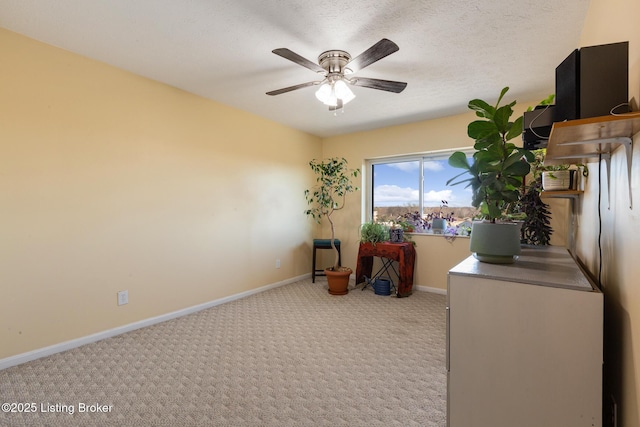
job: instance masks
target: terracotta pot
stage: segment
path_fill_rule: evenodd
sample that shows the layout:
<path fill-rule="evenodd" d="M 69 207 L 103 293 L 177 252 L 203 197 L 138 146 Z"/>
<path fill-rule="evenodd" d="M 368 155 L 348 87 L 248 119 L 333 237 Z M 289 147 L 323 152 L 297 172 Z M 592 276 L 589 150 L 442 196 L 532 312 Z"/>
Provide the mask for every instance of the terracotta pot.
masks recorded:
<path fill-rule="evenodd" d="M 329 269 L 325 269 L 324 271 L 326 275 L 329 287 L 328 292 L 332 295 L 344 295 L 348 293 L 349 278 L 352 273 L 351 269 L 347 267 L 340 267 L 338 271 L 334 271 Z"/>

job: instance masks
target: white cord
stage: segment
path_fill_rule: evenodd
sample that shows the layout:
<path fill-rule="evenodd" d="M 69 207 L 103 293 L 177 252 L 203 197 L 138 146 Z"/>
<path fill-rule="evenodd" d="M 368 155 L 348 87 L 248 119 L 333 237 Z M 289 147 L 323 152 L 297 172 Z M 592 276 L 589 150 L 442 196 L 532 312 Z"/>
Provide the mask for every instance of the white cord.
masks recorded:
<path fill-rule="evenodd" d="M 629 104 L 628 102 L 624 102 L 613 107 L 610 111 L 610 115 L 621 117 L 629 117 L 640 116 L 640 112 L 616 113 L 613 111 L 620 107 L 626 105 L 628 106 Z"/>
<path fill-rule="evenodd" d="M 544 136 L 538 135 L 533 129 L 533 125 L 536 120 L 543 114 L 545 113 L 545 112 L 550 106 L 548 103 L 545 108 L 538 115 L 532 119 L 529 126 L 529 130 L 538 138 L 542 140 L 548 140 L 549 138 Z"/>

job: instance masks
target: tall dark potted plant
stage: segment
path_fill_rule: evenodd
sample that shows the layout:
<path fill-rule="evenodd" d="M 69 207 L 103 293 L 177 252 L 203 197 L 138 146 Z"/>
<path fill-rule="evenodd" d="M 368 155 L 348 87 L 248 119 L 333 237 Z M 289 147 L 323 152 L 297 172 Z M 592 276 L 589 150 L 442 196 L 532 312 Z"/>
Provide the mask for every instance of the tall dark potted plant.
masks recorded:
<path fill-rule="evenodd" d="M 550 224 L 551 216 L 548 205 L 541 199 L 540 194 L 543 189 L 542 180 L 542 174 L 545 169 L 543 165 L 546 149 L 538 149 L 531 152 L 534 154 L 534 159 L 530 164 L 531 169 L 530 180 L 522 189 L 522 194 L 519 203 L 518 210 L 525 213 L 526 217 L 521 228 L 521 241 L 526 244 L 533 245 L 549 245 L 553 230 Z"/>
<path fill-rule="evenodd" d="M 542 190 L 542 184 L 541 179 L 534 179 L 523 192 L 520 200 L 518 209 L 526 215 L 521 230 L 521 239 L 522 243 L 530 245 L 549 245 L 553 230 L 550 224 L 551 216 L 548 205 L 541 200 L 540 193 Z"/>
<path fill-rule="evenodd" d="M 348 284 L 352 269 L 339 265 L 339 253 L 335 245 L 335 226 L 332 217 L 335 211 L 343 209 L 345 205 L 347 193 L 357 191 L 358 187 L 353 184 L 352 179 L 357 177 L 360 172 L 360 169 L 349 169 L 347 160 L 343 158 L 330 158 L 319 161 L 315 159 L 308 163 L 317 176 L 315 187 L 305 190 L 305 198 L 311 207 L 304 212 L 320 224 L 323 216 L 329 221 L 331 233 L 331 244 L 334 254 L 334 262 L 332 267 L 325 269 L 325 272 L 329 286 L 329 293 L 335 295 L 343 295 L 348 293 Z"/>
<path fill-rule="evenodd" d="M 504 87 L 494 107 L 480 99 L 471 100 L 467 106 L 481 119 L 471 122 L 468 126 L 468 136 L 475 140 L 473 162 L 469 164 L 466 153 L 456 152 L 451 155 L 448 161 L 451 166 L 465 170 L 450 180 L 446 184 L 455 185 L 465 183 L 473 190 L 472 205 L 479 209 L 486 220 L 473 222 L 472 228 L 470 248 L 476 258 L 482 261 L 496 263 L 512 263 L 520 252 L 520 225 L 511 221 L 498 221 L 505 218 L 509 205 L 518 201 L 520 196 L 520 187 L 524 178 L 530 171 L 529 161 L 533 161 L 533 155 L 530 151 L 518 147 L 509 141 L 522 134 L 522 115 L 511 122 L 515 101 L 500 107 L 501 102 L 509 87 Z"/>
<path fill-rule="evenodd" d="M 588 169 L 582 164 L 577 164 L 575 170 L 570 170 L 571 165 L 567 164 L 553 165 L 544 165 L 544 161 L 546 154 L 546 149 L 542 148 L 531 151 L 534 155 L 534 161 L 530 162 L 531 168 L 531 172 L 529 181 L 523 190 L 523 194 L 520 200 L 519 206 L 519 210 L 527 214 L 522 227 L 522 242 L 531 245 L 549 245 L 553 230 L 551 226 L 551 213 L 547 204 L 542 201 L 541 193 L 548 190 L 545 187 L 543 178 L 547 173 L 552 175 L 546 179 L 554 180 L 554 173 L 565 171 L 574 174 L 572 179 L 586 179 L 588 176 Z"/>

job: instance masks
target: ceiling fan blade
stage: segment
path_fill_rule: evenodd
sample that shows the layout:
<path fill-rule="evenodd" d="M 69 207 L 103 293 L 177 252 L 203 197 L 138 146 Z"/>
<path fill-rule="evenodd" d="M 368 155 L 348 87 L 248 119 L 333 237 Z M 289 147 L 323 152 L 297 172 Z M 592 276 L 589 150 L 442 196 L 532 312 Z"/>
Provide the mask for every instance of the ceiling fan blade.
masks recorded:
<path fill-rule="evenodd" d="M 349 69 L 354 73 L 391 54 L 399 50 L 399 47 L 393 42 L 385 38 L 375 44 L 348 63 L 345 68 Z"/>
<path fill-rule="evenodd" d="M 291 61 L 309 69 L 315 72 L 324 74 L 327 71 L 321 67 L 317 64 L 305 58 L 286 48 L 273 49 L 273 53 Z"/>
<path fill-rule="evenodd" d="M 349 81 L 352 85 L 375 89 L 398 93 L 402 92 L 408 84 L 406 82 L 402 82 L 385 80 L 369 78 L 359 78 L 354 78 Z"/>
<path fill-rule="evenodd" d="M 320 84 L 321 82 L 317 81 L 319 82 L 313 81 L 315 82 L 309 82 L 296 85 L 276 90 L 265 93 L 272 96 L 281 94 L 289 92 L 295 90 L 303 88 Z"/>

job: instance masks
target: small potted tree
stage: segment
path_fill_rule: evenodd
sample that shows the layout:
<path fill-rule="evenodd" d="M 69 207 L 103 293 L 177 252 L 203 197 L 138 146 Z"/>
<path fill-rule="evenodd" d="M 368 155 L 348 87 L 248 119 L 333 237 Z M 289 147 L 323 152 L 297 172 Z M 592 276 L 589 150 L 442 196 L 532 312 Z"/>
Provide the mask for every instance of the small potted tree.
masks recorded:
<path fill-rule="evenodd" d="M 335 226 L 332 217 L 333 213 L 344 208 L 347 193 L 359 190 L 351 181 L 360 173 L 360 169 L 349 169 L 347 160 L 343 158 L 330 158 L 319 161 L 315 159 L 308 163 L 316 175 L 316 185 L 311 189 L 305 190 L 305 198 L 311 207 L 305 211 L 306 215 L 312 217 L 317 223 L 321 223 L 323 216 L 329 221 L 331 233 L 331 244 L 334 254 L 334 262 L 332 267 L 326 268 L 325 272 L 329 286 L 329 293 L 335 295 L 343 295 L 348 293 L 348 284 L 352 269 L 339 265 L 339 253 L 335 245 Z"/>
<path fill-rule="evenodd" d="M 533 154 L 528 150 L 516 147 L 510 140 L 520 135 L 523 129 L 521 116 L 510 122 L 516 100 L 500 107 L 500 102 L 509 88 L 504 87 L 494 107 L 479 99 L 470 100 L 468 106 L 481 119 L 471 122 L 468 126 L 468 136 L 475 139 L 473 159 L 473 163 L 469 164 L 466 153 L 456 152 L 449 157 L 449 164 L 454 167 L 464 169 L 462 173 L 449 180 L 447 184 L 455 185 L 465 183 L 472 188 L 472 203 L 474 207 L 479 208 L 485 219 L 481 222 L 475 221 L 472 226 L 470 249 L 480 261 L 495 263 L 513 263 L 520 252 L 520 225 L 509 221 L 497 221 L 505 218 L 509 205 L 518 201 L 523 180 L 530 170 L 529 162 L 533 160 Z M 469 177 L 460 179 L 464 174 Z"/>

